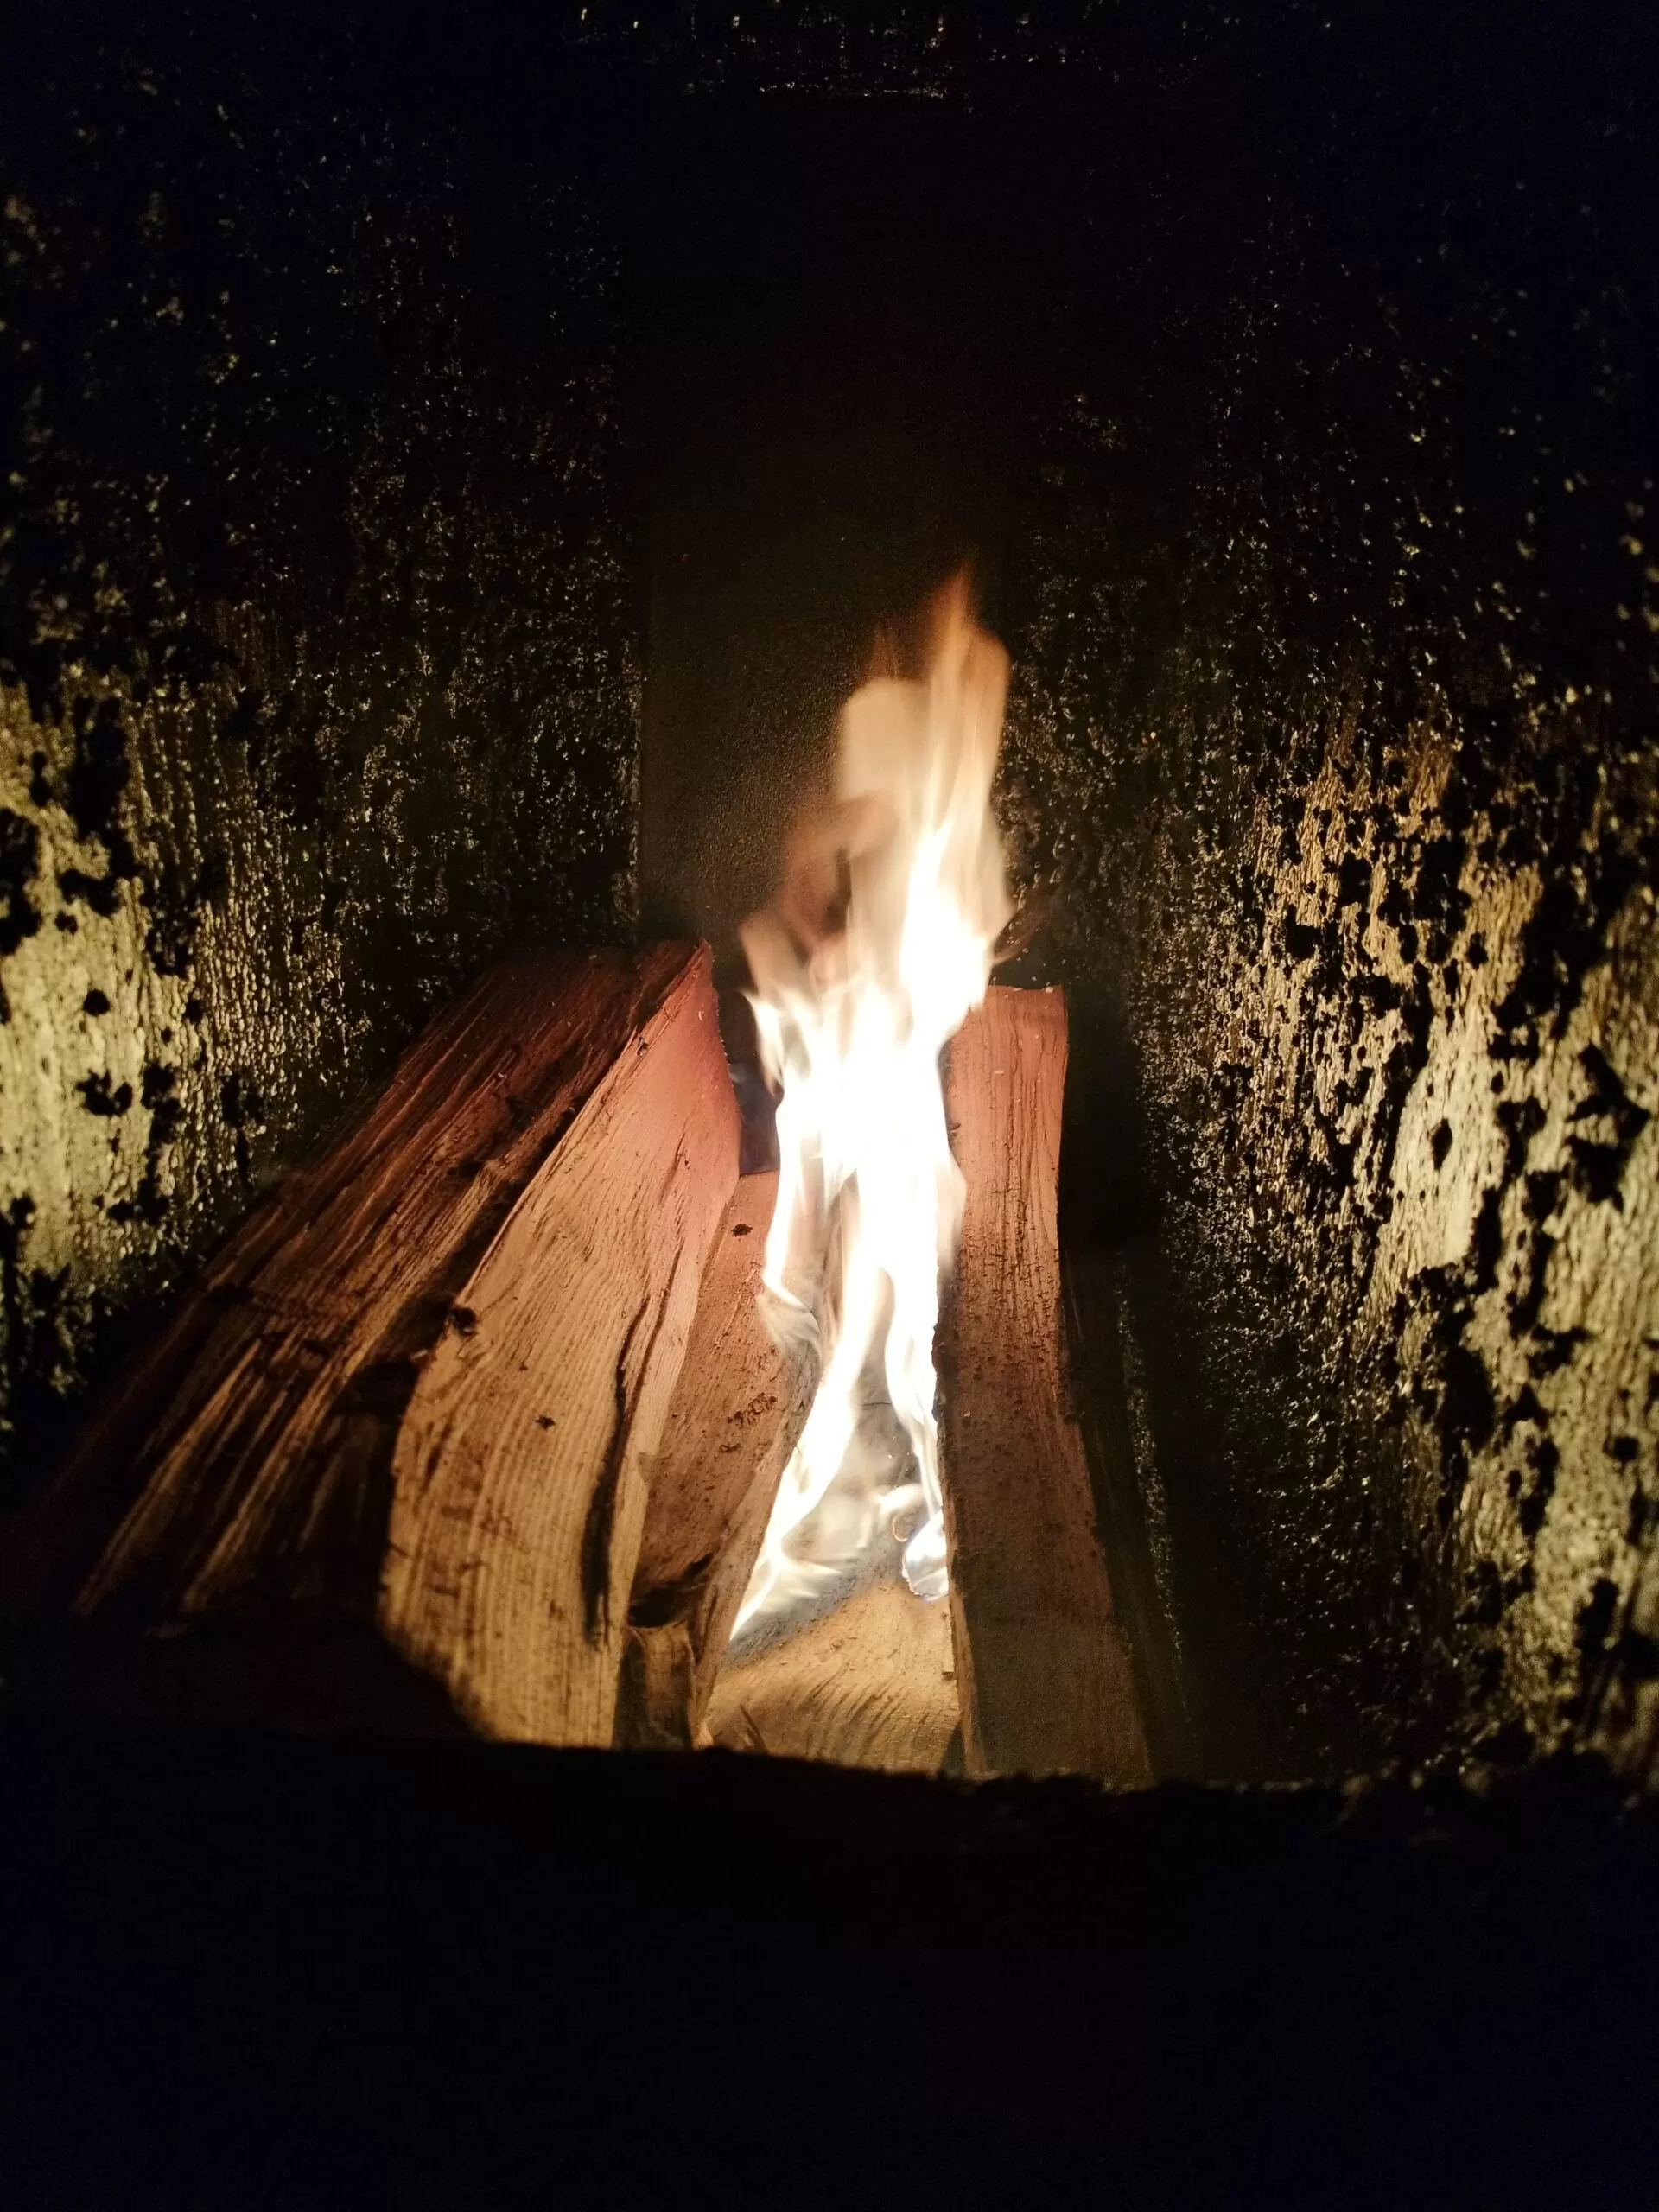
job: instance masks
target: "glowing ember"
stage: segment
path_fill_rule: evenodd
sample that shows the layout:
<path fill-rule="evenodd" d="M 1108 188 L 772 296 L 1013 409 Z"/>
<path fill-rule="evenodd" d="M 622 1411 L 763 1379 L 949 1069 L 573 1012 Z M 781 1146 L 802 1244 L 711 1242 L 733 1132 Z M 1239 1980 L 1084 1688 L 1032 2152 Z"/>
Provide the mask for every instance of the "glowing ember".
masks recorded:
<path fill-rule="evenodd" d="M 987 989 L 994 944 L 1009 913 L 1001 844 L 989 805 L 1007 691 L 1007 656 L 974 621 L 966 580 L 959 576 L 932 601 L 922 678 L 875 677 L 849 699 L 840 718 L 836 804 L 796 826 L 786 853 L 785 882 L 774 906 L 744 925 L 763 1058 L 782 1094 L 777 1115 L 781 1175 L 764 1272 L 768 1312 L 779 1332 L 817 1343 L 823 1363 L 817 1397 L 780 1489 L 735 1632 L 739 1636 L 818 1591 L 884 1528 L 905 1537 L 902 1569 L 912 1592 L 936 1599 L 947 1587 L 932 1351 L 942 1273 L 953 1261 L 962 1217 L 962 1179 L 950 1150 L 940 1082 L 940 1052 Z M 874 1376 L 879 1373 L 914 1461 L 910 1479 L 894 1488 L 852 1449 Z"/>

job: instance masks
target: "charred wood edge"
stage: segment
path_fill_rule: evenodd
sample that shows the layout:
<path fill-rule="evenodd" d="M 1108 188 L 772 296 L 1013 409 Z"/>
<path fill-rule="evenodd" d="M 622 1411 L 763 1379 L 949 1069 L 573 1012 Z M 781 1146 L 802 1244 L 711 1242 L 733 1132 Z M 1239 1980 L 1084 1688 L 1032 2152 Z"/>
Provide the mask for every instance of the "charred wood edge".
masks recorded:
<path fill-rule="evenodd" d="M 734 1511 L 719 1546 L 675 1584 L 638 1591 L 631 1603 L 615 1734 L 617 1748 L 690 1748 L 701 1731 L 785 1465 L 805 1416 L 794 1395 L 781 1395 L 775 1433 L 784 1448 L 762 1459 L 750 1487 Z"/>
<path fill-rule="evenodd" d="M 435 1278 L 398 1310 L 344 1382 L 315 1452 L 320 1481 L 304 1487 L 314 1503 L 340 1449 L 353 1460 L 346 1542 L 243 1608 L 192 1624 L 188 1637 L 144 1617 L 144 1592 L 136 1589 L 93 1624 L 68 1621 L 76 1595 L 146 1484 L 146 1446 L 225 1319 L 257 1300 L 257 1271 L 279 1248 L 284 1210 L 351 1147 L 368 1141 L 376 1114 L 390 1110 L 446 1032 L 464 1034 L 467 1020 L 514 979 L 544 988 L 582 969 L 590 955 L 531 950 L 507 957 L 437 1014 L 402 1056 L 386 1084 L 337 1122 L 331 1141 L 251 1209 L 154 1341 L 137 1355 L 72 1443 L 64 1462 L 0 1536 L 0 1609 L 12 1662 L 45 1697 L 171 1718 L 313 1719 L 324 1707 L 338 1726 L 410 1726 L 424 1734 L 460 1728 L 438 1686 L 413 1675 L 386 1647 L 372 1618 L 391 1510 L 391 1453 L 423 1359 L 452 1317 L 452 1301 L 559 1143 L 586 1096 L 628 1040 L 658 1013 L 701 952 L 679 944 L 623 954 L 632 965 L 632 993 L 611 1052 L 600 1054 L 589 1081 L 477 1214 Z M 569 1079 L 594 1041 L 574 1039 L 543 1073 L 545 1093 Z M 296 1643 L 291 1613 L 306 1602 L 326 1608 Z M 338 1525 L 342 1499 L 329 1496 L 326 1518 Z"/>
<path fill-rule="evenodd" d="M 1065 1329 L 1064 1375 L 1071 1412 L 1083 1437 L 1099 1535 L 1128 1653 L 1155 1780 L 1197 1776 L 1196 1760 L 1179 1639 L 1158 1587 L 1131 1427 L 1123 1350 L 1124 1318 L 1111 1254 L 1070 1251 L 1062 1243 L 1061 1261 Z"/>
<path fill-rule="evenodd" d="M 727 1541 L 702 1579 L 689 1615 L 693 1675 L 692 1732 L 702 1726 L 762 1543 L 785 1470 L 804 1424 L 816 1381 L 816 1367 L 797 1357 L 786 1389 L 780 1394 L 778 1426 L 772 1433 L 775 1440 L 729 1526 Z"/>
<path fill-rule="evenodd" d="M 697 1657 L 692 1628 L 702 1583 L 690 1579 L 680 1589 L 653 1593 L 666 1602 L 646 1618 L 646 1607 L 631 1610 L 620 1674 L 613 1741 L 617 1750 L 690 1750 L 695 1745 L 700 1724 Z"/>
<path fill-rule="evenodd" d="M 996 940 L 993 950 L 993 968 L 1000 968 L 1018 959 L 1030 949 L 1049 921 L 1052 906 L 1052 893 L 1047 886 L 1039 885 L 1027 889 Z"/>

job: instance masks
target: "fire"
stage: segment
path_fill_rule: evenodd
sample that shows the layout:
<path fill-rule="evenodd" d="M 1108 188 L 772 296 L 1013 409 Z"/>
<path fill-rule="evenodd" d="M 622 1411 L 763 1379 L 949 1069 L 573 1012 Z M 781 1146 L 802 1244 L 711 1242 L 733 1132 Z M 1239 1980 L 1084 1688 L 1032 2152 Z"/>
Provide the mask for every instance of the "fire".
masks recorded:
<path fill-rule="evenodd" d="M 836 804 L 798 823 L 786 847 L 785 884 L 772 906 L 744 925 L 762 1058 L 781 1095 L 777 1116 L 781 1172 L 761 1294 L 775 1328 L 818 1349 L 820 1383 L 799 1443 L 786 1469 L 734 1634 L 739 1637 L 818 1591 L 883 1529 L 903 1537 L 902 1572 L 917 1596 L 935 1600 L 948 1588 L 932 1357 L 942 1277 L 956 1256 L 963 1185 L 950 1147 L 940 1079 L 941 1051 L 987 990 L 995 941 L 1010 913 L 1001 848 L 990 804 L 1007 691 L 1007 655 L 975 621 L 966 578 L 958 575 L 929 606 L 920 678 L 878 675 L 851 696 L 840 716 Z M 886 1484 L 853 1448 L 868 1397 L 884 1385 L 912 1462 L 909 1481 Z M 837 1514 L 823 1510 L 835 1485 Z"/>

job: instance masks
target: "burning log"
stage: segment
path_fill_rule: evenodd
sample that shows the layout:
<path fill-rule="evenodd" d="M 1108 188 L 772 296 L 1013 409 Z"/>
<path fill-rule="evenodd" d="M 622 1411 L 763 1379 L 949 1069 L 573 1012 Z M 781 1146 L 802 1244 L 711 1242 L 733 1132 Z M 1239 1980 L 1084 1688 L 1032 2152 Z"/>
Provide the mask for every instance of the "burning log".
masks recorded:
<path fill-rule="evenodd" d="M 1150 1773 L 1125 1646 L 1116 1624 L 1080 1433 L 1065 1408 L 1056 1185 L 1067 1041 L 1061 994 L 993 988 L 950 1044 L 945 1105 L 967 1190 L 957 1275 L 943 1312 L 938 1349 L 943 1392 L 942 1448 L 952 1613 L 967 1773 L 1082 1771 L 1122 1784 L 1145 1782 Z"/>
<path fill-rule="evenodd" d="M 82 1649 L 115 1651 L 103 1687 L 142 1675 L 137 1655 L 169 1653 L 168 1694 L 196 1705 L 229 1697 L 226 1651 L 239 1654 L 245 1702 L 296 1719 L 432 1719 L 431 1675 L 448 1694 L 437 1708 L 489 1733 L 607 1742 L 646 1476 L 688 1335 L 705 1253 L 736 1176 L 737 1116 L 721 1050 L 706 950 L 661 945 L 635 954 L 530 954 L 497 969 L 429 1027 L 367 1116 L 321 1165 L 291 1177 L 213 1264 L 154 1347 L 90 1425 L 71 1460 L 6 1547 L 5 1611 L 28 1623 L 75 1616 Z"/>
<path fill-rule="evenodd" d="M 707 1268 L 694 1328 L 657 1456 L 633 1587 L 618 1742 L 632 1746 L 689 1746 L 696 1739 L 777 1492 L 779 1476 L 804 1424 L 810 1398 L 811 1364 L 783 1351 L 767 1328 L 757 1302 L 779 1179 L 773 1172 L 741 1178 Z"/>
<path fill-rule="evenodd" d="M 959 1716 L 963 1765 L 969 1775 L 1077 1770 L 1123 1785 L 1147 1781 L 1150 1770 L 1125 1644 L 1118 1628 L 1081 1436 L 1066 1409 L 1062 1357 L 1056 1180 L 1066 1053 L 1065 1007 L 1059 993 L 993 988 L 951 1044 L 945 1097 L 954 1151 L 965 1185 L 961 1247 L 938 1332 L 941 1455 L 950 1592 L 950 1606 L 924 1605 L 904 1588 L 893 1563 L 841 1603 L 751 1653 L 738 1648 L 721 1672 L 707 1713 L 713 1740 L 730 1747 L 901 1770 L 938 1770 Z"/>
<path fill-rule="evenodd" d="M 781 1180 L 763 1280 L 779 1314 L 823 1353 L 818 1389 L 781 1479 L 709 1718 L 721 1740 L 887 1765 L 938 1764 L 958 1710 L 946 1620 L 953 1624 L 968 1771 L 1069 1770 L 1140 1780 L 1147 1762 L 1098 1541 L 1082 1440 L 1063 1409 L 1056 1182 L 1066 1032 L 1058 997 L 1002 992 L 978 1014 L 1009 906 L 992 797 L 1008 674 L 1007 653 L 975 620 L 968 576 L 958 574 L 918 617 L 909 676 L 892 653 L 842 709 L 834 802 L 802 817 L 786 841 L 785 879 L 769 907 L 744 925 L 762 1059 L 778 1084 Z M 958 1253 L 960 1280 L 943 1344 L 956 1387 L 943 1439 L 934 1405 L 940 1275 Z M 960 1030 L 952 1058 L 953 1156 L 939 1081 L 940 1049 Z M 905 1440 L 897 1462 L 863 1433 L 867 1415 Z M 663 1653 L 658 1688 L 671 1703 L 687 1658 Z M 916 1602 L 942 1599 L 948 1582 L 957 1594 L 929 1632 Z"/>

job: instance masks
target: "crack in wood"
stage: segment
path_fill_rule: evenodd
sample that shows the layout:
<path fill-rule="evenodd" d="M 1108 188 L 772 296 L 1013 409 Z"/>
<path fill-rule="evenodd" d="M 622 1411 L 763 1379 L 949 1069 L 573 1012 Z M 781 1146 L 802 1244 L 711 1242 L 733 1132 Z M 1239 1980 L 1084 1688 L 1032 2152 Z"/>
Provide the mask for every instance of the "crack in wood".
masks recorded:
<path fill-rule="evenodd" d="M 640 1391 L 664 1325 L 677 1276 L 677 1267 L 664 1294 L 637 1374 L 629 1377 L 630 1356 L 652 1302 L 648 1292 L 629 1325 L 618 1352 L 613 1376 L 614 1414 L 605 1463 L 589 1503 L 582 1544 L 581 1570 L 585 1632 L 590 1644 L 597 1643 L 609 1632 L 611 1552 L 617 1499 Z"/>

